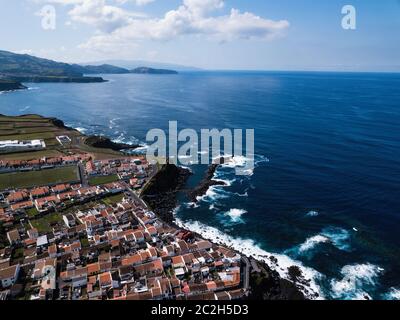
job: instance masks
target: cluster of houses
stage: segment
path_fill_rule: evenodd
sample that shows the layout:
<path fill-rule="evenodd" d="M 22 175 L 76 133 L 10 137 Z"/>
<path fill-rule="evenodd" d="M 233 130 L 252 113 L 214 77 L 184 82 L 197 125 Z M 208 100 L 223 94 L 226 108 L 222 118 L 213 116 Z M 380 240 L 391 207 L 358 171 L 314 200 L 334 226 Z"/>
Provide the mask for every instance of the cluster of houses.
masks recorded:
<path fill-rule="evenodd" d="M 127 158 L 107 160 L 93 160 L 86 162 L 86 173 L 89 177 L 102 176 L 109 176 L 114 175 L 118 176 L 118 179 L 123 180 L 129 181 L 131 186 L 135 189 L 141 188 L 145 182 L 145 180 L 148 176 L 148 174 L 150 167 L 145 157 L 141 157 L 135 158 L 127 157 Z"/>
<path fill-rule="evenodd" d="M 82 162 L 90 161 L 91 157 L 89 154 L 76 154 L 74 155 L 65 156 L 57 157 L 45 157 L 37 159 L 27 160 L 0 160 L 0 172 L 25 171 L 37 170 L 53 168 L 57 166 L 75 165 Z"/>
<path fill-rule="evenodd" d="M 48 213 L 56 211 L 58 209 L 64 209 L 68 206 L 86 202 L 104 196 L 121 192 L 125 189 L 125 185 L 120 182 L 114 182 L 105 185 L 84 187 L 80 184 L 59 184 L 52 187 L 44 186 L 31 189 L 20 189 L 8 192 L 2 194 L 2 198 L 0 212 L 0 221 L 5 222 L 12 222 L 16 218 L 26 213 L 26 210 L 34 208 L 42 215 Z"/>
<path fill-rule="evenodd" d="M 38 300 L 64 299 L 69 300 L 142 300 L 181 299 L 226 300 L 239 299 L 246 293 L 242 285 L 242 271 L 241 256 L 233 250 L 209 242 L 188 231 L 167 224 L 160 220 L 130 189 L 138 185 L 140 180 L 148 176 L 149 166 L 143 158 L 93 161 L 86 157 L 86 172 L 88 176 L 117 174 L 121 180 L 130 181 L 130 185 L 121 181 L 98 186 L 85 187 L 80 184 L 63 184 L 3 192 L 0 196 L 0 218 L 5 245 L 0 251 L 0 299 L 24 295 L 25 299 Z M 60 215 L 60 219 L 45 232 L 39 232 L 31 222 L 32 209 L 40 218 L 52 214 Z M 123 195 L 113 204 L 98 200 L 113 194 Z M 91 206 L 82 205 L 91 201 Z M 33 166 L 24 162 L 23 166 Z"/>
<path fill-rule="evenodd" d="M 144 300 L 149 299 L 207 299 L 211 300 L 240 299 L 245 292 L 241 289 L 241 256 L 233 251 L 197 237 L 190 232 L 166 225 L 140 203 L 126 195 L 123 201 L 113 206 L 99 204 L 93 209 L 64 214 L 62 226 L 55 227 L 51 233 L 41 235 L 34 227 L 23 233 L 17 228 L 6 233 L 9 243 L 8 254 L 4 248 L 0 260 L 0 279 L 3 289 L 10 290 L 17 285 L 22 267 L 25 279 L 21 282 L 29 286 L 29 299 L 76 299 Z M 18 263 L 13 264 L 12 250 L 22 250 L 22 255 Z"/>

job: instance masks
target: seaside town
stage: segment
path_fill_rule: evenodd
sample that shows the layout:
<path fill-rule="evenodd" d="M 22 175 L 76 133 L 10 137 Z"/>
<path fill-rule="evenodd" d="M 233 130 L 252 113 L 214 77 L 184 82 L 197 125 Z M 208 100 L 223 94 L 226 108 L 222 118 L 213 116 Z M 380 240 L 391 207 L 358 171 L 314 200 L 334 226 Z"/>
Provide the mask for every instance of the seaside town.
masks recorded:
<path fill-rule="evenodd" d="M 247 259 L 230 249 L 210 242 L 188 231 L 162 222 L 140 197 L 140 192 L 157 172 L 157 166 L 148 164 L 144 156 L 122 156 L 118 158 L 95 160 L 91 154 L 82 152 L 65 156 L 49 157 L 27 160 L 0 160 L 0 178 L 5 181 L 7 175 L 12 176 L 7 185 L 2 185 L 0 195 L 0 224 L 1 228 L 0 251 L 0 300 L 12 299 L 33 300 L 163 300 L 167 299 L 232 300 L 243 298 L 247 293 L 248 279 L 244 273 L 248 272 Z M 1 153 L 20 151 L 28 152 L 31 145 L 41 149 L 46 149 L 45 141 L 1 141 Z M 58 175 L 62 183 L 44 183 L 49 174 L 53 179 Z M 13 187 L 23 179 L 27 179 L 31 187 Z M 61 136 L 56 139 L 61 144 L 71 139 L 66 136 Z"/>

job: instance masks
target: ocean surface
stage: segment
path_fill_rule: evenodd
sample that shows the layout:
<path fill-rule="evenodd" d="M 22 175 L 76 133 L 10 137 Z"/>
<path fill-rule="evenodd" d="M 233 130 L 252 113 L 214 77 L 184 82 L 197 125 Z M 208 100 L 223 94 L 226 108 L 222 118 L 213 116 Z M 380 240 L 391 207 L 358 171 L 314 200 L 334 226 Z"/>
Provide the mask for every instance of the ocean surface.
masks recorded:
<path fill-rule="evenodd" d="M 11 115 L 34 113 L 61 118 L 68 125 L 88 134 L 104 134 L 120 142 L 144 143 L 147 131 L 153 128 L 168 129 L 168 121 L 177 120 L 179 128 L 255 129 L 256 167 L 251 176 L 236 176 L 233 167 L 243 165 L 247 158 L 241 158 L 218 169 L 215 177 L 228 183 L 227 187 L 212 187 L 196 206 L 189 204 L 184 194 L 180 194 L 180 206 L 176 210 L 177 222 L 214 240 L 227 243 L 248 254 L 263 259 L 272 254 L 279 259 L 275 267 L 284 277 L 288 266 L 295 264 L 301 266 L 305 276 L 312 279 L 311 287 L 326 299 L 400 299 L 400 74 L 315 73 L 265 72 L 196 72 L 172 76 L 120 75 L 104 75 L 110 82 L 98 84 L 28 84 L 31 90 L 0 94 L 0 113 Z M 195 185 L 204 175 L 206 166 L 191 166 L 194 174 L 188 184 Z"/>

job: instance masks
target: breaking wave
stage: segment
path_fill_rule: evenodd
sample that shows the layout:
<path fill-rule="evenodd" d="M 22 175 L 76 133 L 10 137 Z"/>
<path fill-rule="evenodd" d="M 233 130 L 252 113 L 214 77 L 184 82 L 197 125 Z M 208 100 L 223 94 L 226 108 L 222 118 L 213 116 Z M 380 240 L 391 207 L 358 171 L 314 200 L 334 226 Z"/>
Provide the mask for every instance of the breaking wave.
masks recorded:
<path fill-rule="evenodd" d="M 346 230 L 341 228 L 333 227 L 329 227 L 323 229 L 320 234 L 315 235 L 306 239 L 303 243 L 295 247 L 285 251 L 285 253 L 298 257 L 304 255 L 309 256 L 311 250 L 315 249 L 318 245 L 323 244 L 330 244 L 334 246 L 340 250 L 346 251 L 350 251 L 350 246 L 349 242 L 350 238 L 350 233 Z"/>
<path fill-rule="evenodd" d="M 400 289 L 392 287 L 387 293 L 383 294 L 383 299 L 386 300 L 400 300 Z"/>
<path fill-rule="evenodd" d="M 373 289 L 376 286 L 379 275 L 383 273 L 384 269 L 369 263 L 364 264 L 346 265 L 341 270 L 342 279 L 335 279 L 331 280 L 331 291 L 332 297 L 336 299 L 353 300 L 367 300 L 372 299 L 368 291 Z"/>
<path fill-rule="evenodd" d="M 226 218 L 230 219 L 228 221 L 223 221 L 224 224 L 228 226 L 233 224 L 244 223 L 245 223 L 243 219 L 242 218 L 243 215 L 247 213 L 247 211 L 246 210 L 233 208 L 226 212 L 221 215 L 223 220 L 227 219 Z"/>
<path fill-rule="evenodd" d="M 310 211 L 305 215 L 309 217 L 314 217 L 319 216 L 319 212 L 317 211 Z"/>
<path fill-rule="evenodd" d="M 87 133 L 88 129 L 81 127 L 75 127 L 77 128 L 73 128 L 78 131 L 82 134 L 83 134 Z"/>
<path fill-rule="evenodd" d="M 313 269 L 305 266 L 300 262 L 292 259 L 286 255 L 280 254 L 273 254 L 266 251 L 259 247 L 253 240 L 249 239 L 235 238 L 213 227 L 208 226 L 197 221 L 187 221 L 185 222 L 176 217 L 176 224 L 180 227 L 195 232 L 204 238 L 216 243 L 229 247 L 247 256 L 251 256 L 258 260 L 263 261 L 272 269 L 277 271 L 281 277 L 289 279 L 288 268 L 294 265 L 298 266 L 302 271 L 304 278 L 310 280 L 309 285 L 299 285 L 306 296 L 313 298 L 323 298 L 320 288 L 317 282 L 322 276 L 320 273 Z M 273 262 L 272 257 L 276 258 L 277 262 Z"/>

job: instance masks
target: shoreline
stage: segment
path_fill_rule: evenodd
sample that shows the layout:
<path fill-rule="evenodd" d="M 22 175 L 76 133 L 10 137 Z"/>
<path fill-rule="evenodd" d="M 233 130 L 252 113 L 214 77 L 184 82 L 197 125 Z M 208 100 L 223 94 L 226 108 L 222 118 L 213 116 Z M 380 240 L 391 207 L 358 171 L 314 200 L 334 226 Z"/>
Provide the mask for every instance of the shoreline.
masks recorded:
<path fill-rule="evenodd" d="M 289 281 L 292 293 L 298 291 L 309 299 L 315 299 L 320 297 L 317 287 L 312 281 L 309 282 L 300 277 L 298 282 L 291 281 L 285 268 L 296 266 L 301 270 L 303 275 L 308 279 L 310 274 L 309 269 L 285 256 L 277 254 L 272 254 L 263 250 L 252 239 L 236 239 L 215 228 L 205 225 L 198 221 L 192 222 L 184 222 L 175 216 L 179 206 L 177 197 L 178 192 L 183 191 L 185 185 L 192 172 L 188 169 L 172 165 L 165 165 L 159 168 L 143 192 L 140 197 L 160 218 L 165 223 L 189 231 L 203 239 L 209 240 L 211 243 L 221 245 L 248 259 L 254 259 L 261 269 L 267 270 L 266 273 L 269 278 L 274 279 L 275 283 L 280 283 L 282 279 Z M 210 188 L 218 186 L 225 187 L 226 183 L 220 181 L 214 180 L 219 164 L 213 164 L 208 169 L 204 178 L 197 187 L 192 190 L 192 196 L 196 198 L 207 192 Z M 66 126 L 63 121 L 55 117 L 47 118 L 56 127 L 67 130 L 78 130 Z M 286 289 L 278 289 L 278 295 L 286 294 Z M 85 139 L 89 137 L 81 133 L 79 134 Z M 106 145 L 104 150 L 108 150 L 109 145 Z M 103 137 L 104 140 L 112 141 L 108 138 Z M 262 268 L 264 263 L 268 268 Z M 23 116 L 28 116 L 33 114 L 24 115 Z M 271 291 L 266 293 L 270 295 Z"/>

